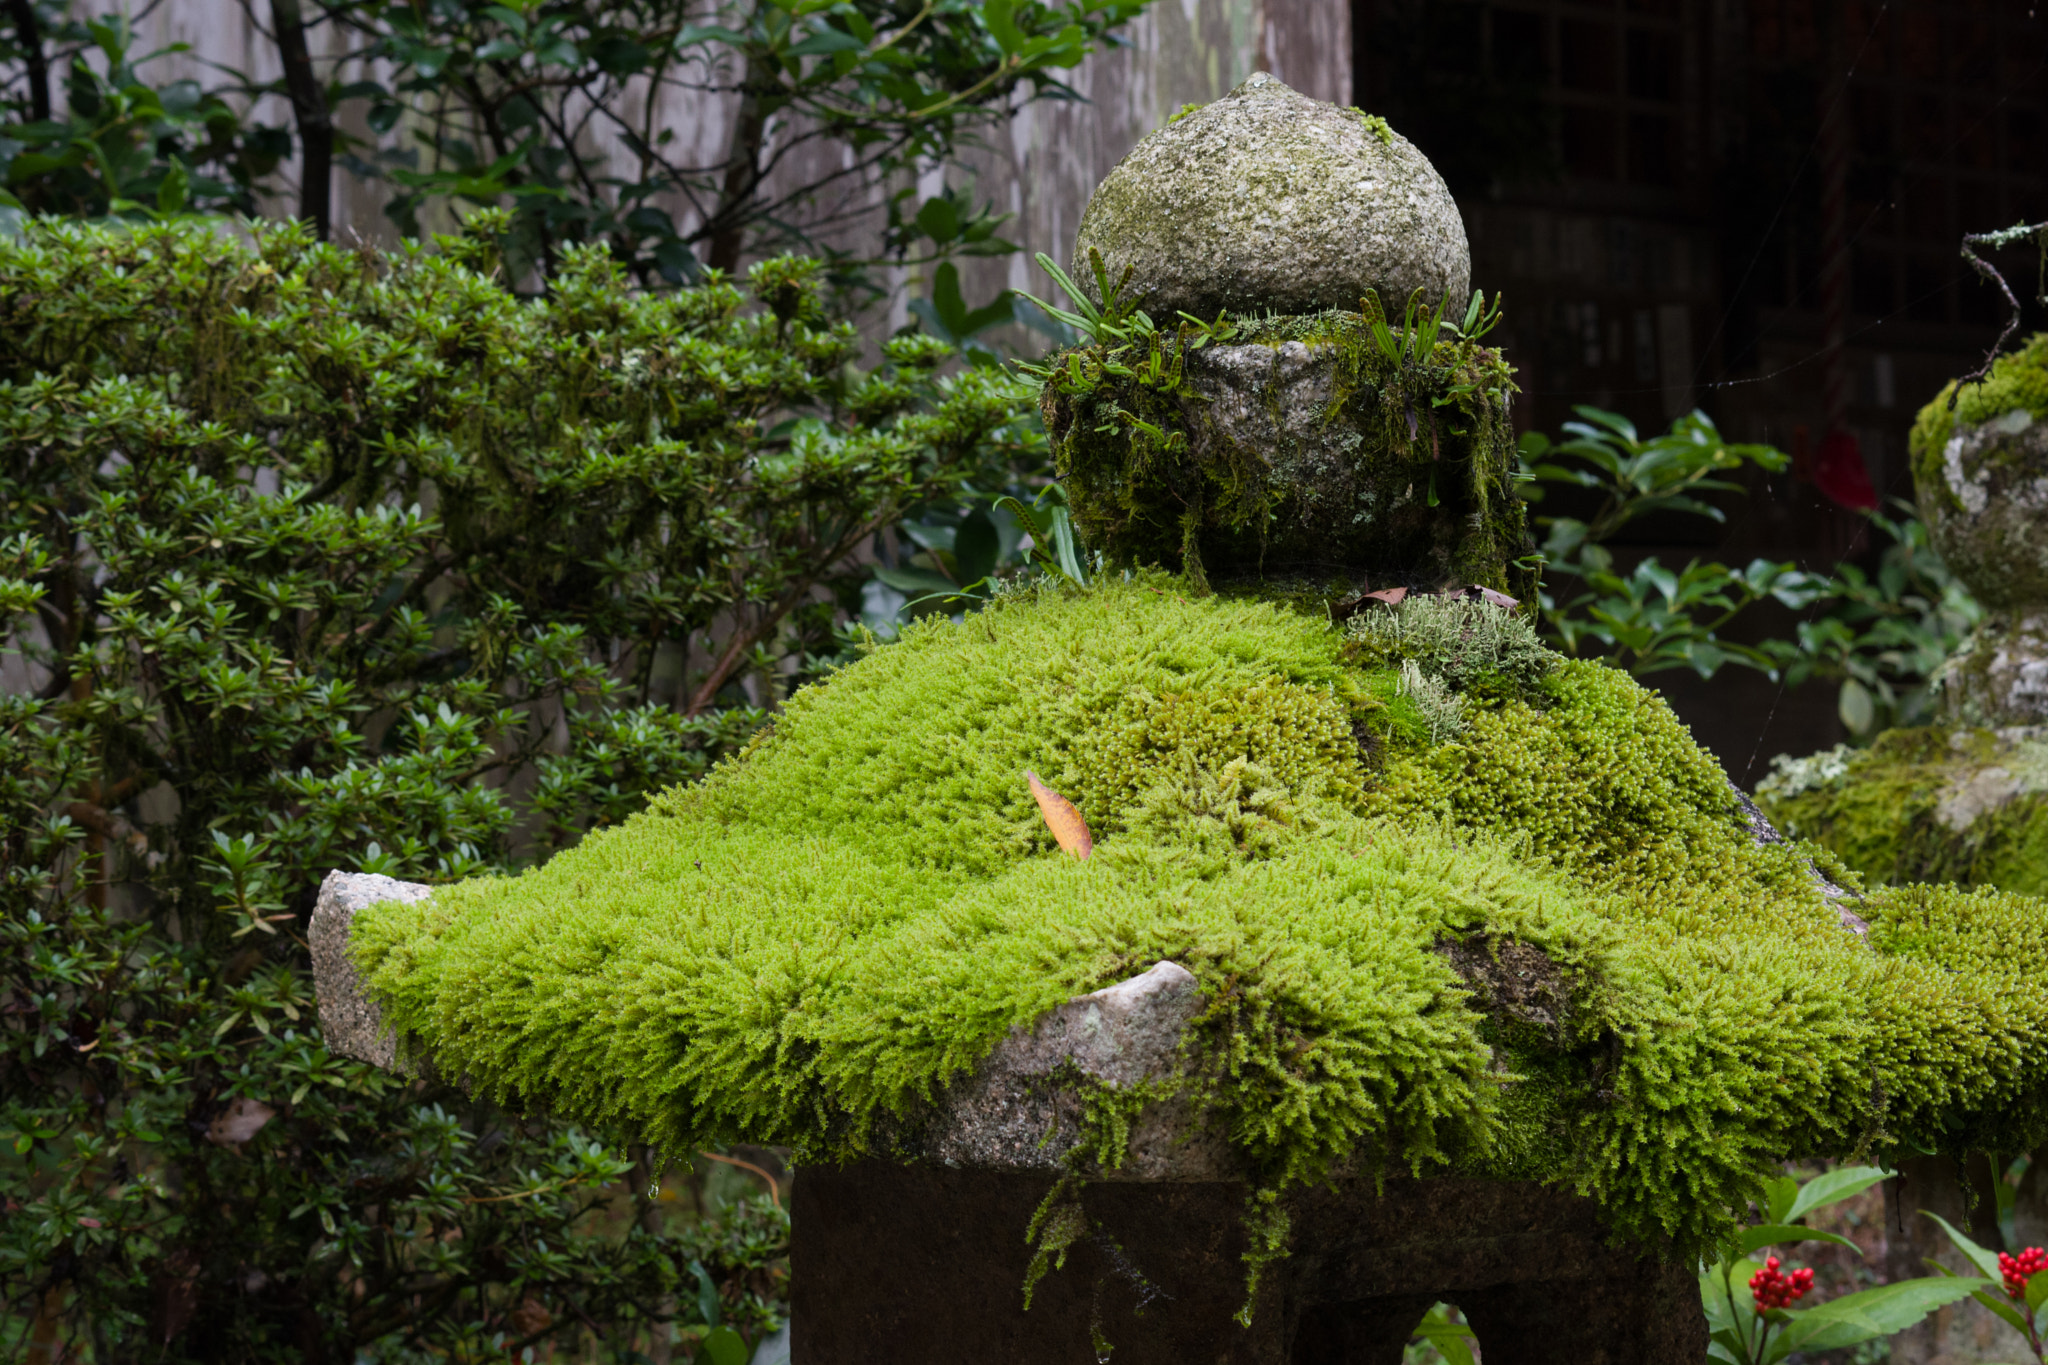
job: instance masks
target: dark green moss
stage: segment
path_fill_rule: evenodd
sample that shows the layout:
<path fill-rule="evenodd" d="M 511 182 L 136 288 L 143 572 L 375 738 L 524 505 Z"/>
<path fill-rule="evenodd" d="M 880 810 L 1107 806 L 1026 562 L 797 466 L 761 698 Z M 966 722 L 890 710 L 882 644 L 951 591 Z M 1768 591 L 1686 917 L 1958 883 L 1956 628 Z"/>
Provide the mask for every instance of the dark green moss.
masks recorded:
<path fill-rule="evenodd" d="M 1184 572 L 1200 587 L 1316 579 L 1436 589 L 1451 582 L 1484 584 L 1523 599 L 1535 594 L 1523 505 L 1513 492 L 1512 372 L 1497 351 L 1464 341 L 1441 341 L 1422 359 L 1405 363 L 1385 354 L 1365 313 L 1330 312 L 1244 321 L 1227 338 L 1204 344 L 1192 327 L 1127 344 L 1079 347 L 1056 357 L 1040 403 L 1084 539 L 1120 567 L 1156 565 Z"/>

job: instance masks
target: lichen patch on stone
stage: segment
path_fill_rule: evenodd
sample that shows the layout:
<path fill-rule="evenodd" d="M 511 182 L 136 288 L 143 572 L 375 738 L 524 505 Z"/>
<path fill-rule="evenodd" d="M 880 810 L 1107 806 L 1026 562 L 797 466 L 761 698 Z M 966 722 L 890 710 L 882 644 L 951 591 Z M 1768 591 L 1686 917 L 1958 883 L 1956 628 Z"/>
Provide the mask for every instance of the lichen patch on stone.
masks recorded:
<path fill-rule="evenodd" d="M 1457 204 L 1426 158 L 1382 120 L 1313 100 L 1260 72 L 1221 100 L 1183 112 L 1139 143 L 1100 184 L 1083 214 L 1070 273 L 1092 291 L 1088 252 L 1098 249 L 1114 277 L 1131 266 L 1141 306 L 1169 322 L 1181 310 L 1209 319 L 1219 311 L 1295 314 L 1354 307 L 1367 287 L 1398 300 L 1421 286 L 1433 303 L 1446 293 L 1461 312 L 1469 291 L 1469 248 Z"/>

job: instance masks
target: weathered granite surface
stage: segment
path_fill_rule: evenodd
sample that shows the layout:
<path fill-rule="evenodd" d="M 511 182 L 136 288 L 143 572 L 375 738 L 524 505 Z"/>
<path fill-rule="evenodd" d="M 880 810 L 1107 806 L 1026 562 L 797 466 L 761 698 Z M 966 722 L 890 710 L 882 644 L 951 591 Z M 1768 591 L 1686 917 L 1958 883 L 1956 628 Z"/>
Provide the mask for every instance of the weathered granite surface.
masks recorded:
<path fill-rule="evenodd" d="M 1955 724 L 1995 727 L 2048 724 L 2048 422 L 2022 407 L 1978 424 L 1958 423 L 1942 450 L 1939 471 L 1916 468 L 1918 503 L 1936 551 L 1990 613 L 1961 651 L 1948 661 L 1941 674 L 1944 714 Z"/>
<path fill-rule="evenodd" d="M 386 1025 L 376 1004 L 367 995 L 348 950 L 351 925 L 356 911 L 386 901 L 417 901 L 431 894 L 431 887 L 374 874 L 353 874 L 333 870 L 323 881 L 310 922 L 309 939 L 322 1033 L 331 1051 L 389 1070 L 407 1070 L 399 1059 L 396 1034 Z"/>
<path fill-rule="evenodd" d="M 2020 407 L 1976 426 L 1958 422 L 1942 452 L 1941 489 L 1920 489 L 1919 503 L 1935 548 L 1976 597 L 1993 611 L 2038 610 L 2048 605 L 2048 463 L 2048 422 Z"/>
<path fill-rule="evenodd" d="M 1433 411 L 1421 413 L 1421 447 L 1442 441 L 1439 461 L 1363 455 L 1384 448 L 1384 413 L 1370 384 L 1337 402 L 1345 362 L 1336 343 L 1292 340 L 1278 344 L 1216 344 L 1194 351 L 1185 359 L 1189 453 L 1195 461 L 1223 465 L 1230 450 L 1256 452 L 1265 478 L 1284 491 L 1264 525 L 1232 535 L 1211 527 L 1203 536 L 1202 556 L 1213 582 L 1247 574 L 1364 572 L 1377 587 L 1397 583 L 1423 589 L 1479 580 L 1505 587 L 1503 560 L 1522 554 L 1518 504 L 1512 502 L 1507 445 L 1489 446 L 1470 433 L 1441 430 Z M 1473 490 L 1481 483 L 1492 488 L 1495 502 L 1517 518 L 1509 544 L 1499 540 Z"/>
<path fill-rule="evenodd" d="M 951 1084 L 929 1114 L 886 1135 L 893 1152 L 952 1166 L 1003 1171 L 1059 1172 L 1080 1136 L 1083 1101 L 1075 1082 L 1083 1077 L 1121 1088 L 1169 1079 L 1181 1064 L 1183 1032 L 1204 1006 L 1193 975 L 1176 963 L 1162 961 L 1141 975 L 1066 1002 L 1030 1025 L 1014 1028 L 974 1072 Z M 1163 1181 L 1231 1179 L 1240 1166 L 1224 1132 L 1179 1100 L 1148 1104 L 1134 1126 L 1129 1152 L 1121 1167 L 1096 1173 L 1102 1179 Z"/>
<path fill-rule="evenodd" d="M 1418 285 L 1433 305 L 1447 290 L 1453 307 L 1462 311 L 1470 288 L 1470 251 L 1459 211 L 1442 179 L 1412 143 L 1363 113 L 1309 99 L 1265 73 L 1256 73 L 1226 97 L 1186 113 L 1140 141 L 1097 188 L 1082 218 L 1070 274 L 1093 294 L 1089 249 L 1100 251 L 1114 283 L 1128 265 L 1139 303 L 1156 319 L 1172 321 L 1177 309 L 1212 319 L 1218 311 L 1299 314 L 1334 308 L 1356 309 L 1366 288 L 1376 288 L 1387 308 L 1396 312 Z"/>

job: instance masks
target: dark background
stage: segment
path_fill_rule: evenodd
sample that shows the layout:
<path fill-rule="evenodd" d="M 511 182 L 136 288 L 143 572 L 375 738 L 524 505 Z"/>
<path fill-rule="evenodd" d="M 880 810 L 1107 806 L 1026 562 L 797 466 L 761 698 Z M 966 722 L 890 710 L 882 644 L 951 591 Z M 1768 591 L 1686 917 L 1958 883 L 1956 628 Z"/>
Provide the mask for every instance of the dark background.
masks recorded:
<path fill-rule="evenodd" d="M 1385 115 L 1429 155 L 1458 196 L 1472 241 L 1474 285 L 1506 294 L 1505 346 L 1520 375 L 1517 423 L 1555 433 L 1579 402 L 1621 411 L 1647 431 L 1698 405 L 1733 439 L 1770 442 L 1794 455 L 1792 467 L 1727 503 L 1729 523 L 1646 521 L 1617 555 L 1785 559 L 1824 573 L 1847 557 L 1869 558 L 1876 532 L 1815 485 L 1818 448 L 1831 423 L 1853 436 L 1878 494 L 1911 497 L 1906 438 L 1915 412 L 1948 380 L 1978 365 L 2006 316 L 2000 295 L 1969 272 L 1958 251 L 1961 234 L 2048 219 L 2048 4 L 2028 0 L 1353 0 L 1355 104 Z M 1840 741 L 1833 683 L 1786 691 L 1750 670 L 1729 668 L 1706 683 L 1685 672 L 1650 677 L 1744 786 L 1754 782 L 1775 752 L 1805 753 Z M 1994 258 L 2023 298 L 2036 293 L 2037 255 L 2029 248 Z M 1789 633 L 1797 618 L 1772 606 L 1745 623 L 1748 633 Z M 2025 330 L 2045 325 L 2041 308 L 2029 302 Z M 1829 347 L 1830 302 L 1841 345 Z"/>

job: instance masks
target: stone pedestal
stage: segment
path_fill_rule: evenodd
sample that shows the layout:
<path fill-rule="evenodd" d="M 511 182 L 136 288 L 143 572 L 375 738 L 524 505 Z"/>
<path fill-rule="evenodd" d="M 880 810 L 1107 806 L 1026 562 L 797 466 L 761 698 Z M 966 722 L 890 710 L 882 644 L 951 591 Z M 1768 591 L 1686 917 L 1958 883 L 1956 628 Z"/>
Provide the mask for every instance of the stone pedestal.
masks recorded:
<path fill-rule="evenodd" d="M 1081 1199 L 1099 1233 L 1073 1246 L 1066 1267 L 1040 1280 L 1028 1313 L 1020 1293 L 1031 1252 L 1021 1233 L 1053 1180 L 1025 1174 L 871 1162 L 844 1168 L 806 1167 L 797 1179 L 793 1201 L 793 1343 L 797 1365 L 920 1365 L 972 1361 L 1083 1363 L 1096 1358 L 1091 1333 L 1098 1328 L 1121 1365 L 1397 1365 L 1420 1317 L 1438 1300 L 1458 1304 L 1474 1328 L 1488 1365 L 1687 1365 L 1705 1360 L 1706 1333 L 1695 1272 L 1608 1246 L 1592 1201 L 1526 1184 L 1454 1180 L 1359 1180 L 1305 1192 L 1292 1201 L 1296 1251 L 1268 1274 L 1248 1330 L 1233 1319 L 1244 1301 L 1243 1186 L 1232 1182 L 1108 1182 L 1088 1187 Z"/>

